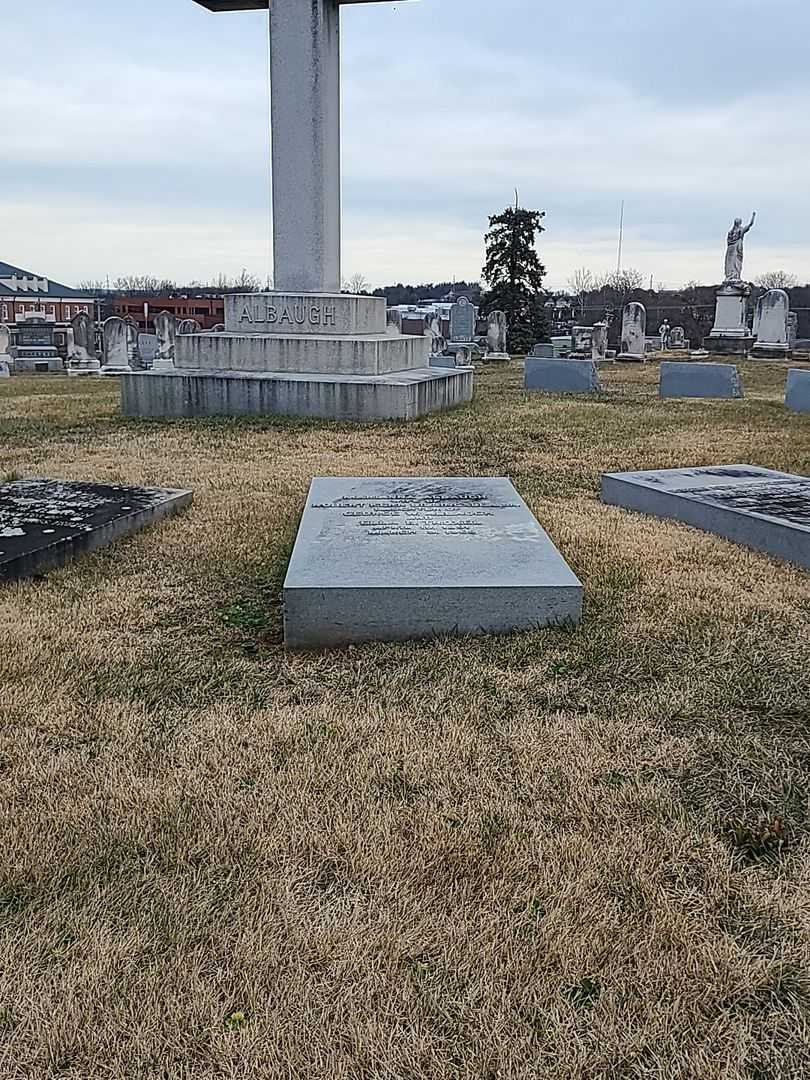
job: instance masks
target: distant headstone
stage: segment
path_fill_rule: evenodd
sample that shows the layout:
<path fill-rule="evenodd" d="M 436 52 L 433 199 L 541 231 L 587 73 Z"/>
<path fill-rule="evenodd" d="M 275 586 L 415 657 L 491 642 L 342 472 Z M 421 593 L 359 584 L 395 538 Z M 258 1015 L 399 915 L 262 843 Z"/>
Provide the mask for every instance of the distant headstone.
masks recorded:
<path fill-rule="evenodd" d="M 95 325 L 89 314 L 85 312 L 81 312 L 70 321 L 73 332 L 73 348 L 68 357 L 70 364 L 71 373 L 75 371 L 87 373 L 98 373 L 100 366 L 96 352 L 95 333 Z"/>
<path fill-rule="evenodd" d="M 787 292 L 781 289 L 770 289 L 758 298 L 754 322 L 754 335 L 756 340 L 752 350 L 752 357 L 760 359 L 784 359 L 790 354 L 789 333 L 790 304 Z"/>
<path fill-rule="evenodd" d="M 138 354 L 141 362 L 149 366 L 153 364 L 157 356 L 159 344 L 157 334 L 141 333 L 138 336 Z"/>
<path fill-rule="evenodd" d="M 456 348 L 454 355 L 455 355 L 456 367 L 470 367 L 473 363 L 473 358 L 472 349 L 464 346 Z"/>
<path fill-rule="evenodd" d="M 677 326 L 671 330 L 670 344 L 673 349 L 681 349 L 686 347 L 685 331 L 683 327 Z"/>
<path fill-rule="evenodd" d="M 284 585 L 284 630 L 286 646 L 296 649 L 325 649 L 365 641 L 394 641 L 448 634 L 487 634 L 575 623 L 581 619 L 582 586 L 510 482 L 500 478 L 404 478 L 318 477 L 312 483 Z"/>
<path fill-rule="evenodd" d="M 201 333 L 202 329 L 201 325 L 197 320 L 191 319 L 184 319 L 179 324 L 177 328 L 177 335 L 192 335 Z"/>
<path fill-rule="evenodd" d="M 542 391 L 561 394 L 572 393 L 598 393 L 601 387 L 596 366 L 592 360 L 566 359 L 546 359 L 526 357 L 524 369 L 524 390 L 529 391 Z"/>
<path fill-rule="evenodd" d="M 530 354 L 532 357 L 545 358 L 555 358 L 555 346 L 551 343 L 539 343 L 534 345 Z"/>
<path fill-rule="evenodd" d="M 488 351 L 487 360 L 491 362 L 505 362 L 511 359 L 507 351 L 507 322 L 505 313 L 501 311 L 494 311 L 489 314 L 487 324 L 487 345 Z"/>
<path fill-rule="evenodd" d="M 665 398 L 719 398 L 730 399 L 744 397 L 737 367 L 731 364 L 663 361 L 660 367 L 660 397 Z"/>
<path fill-rule="evenodd" d="M 452 305 L 450 320 L 450 334 L 452 342 L 472 342 L 475 328 L 475 307 L 466 297 L 462 297 Z"/>
<path fill-rule="evenodd" d="M 64 564 L 79 556 L 108 545 L 115 539 L 131 534 L 189 505 L 192 499 L 192 491 L 172 490 L 36 479 L 16 481 L 0 485 L 0 580 L 17 580 Z"/>
<path fill-rule="evenodd" d="M 810 569 L 810 478 L 766 469 L 746 464 L 609 474 L 602 476 L 602 499 L 605 503 L 688 524 Z"/>
<path fill-rule="evenodd" d="M 602 363 L 606 361 L 608 348 L 608 324 L 604 322 L 598 322 L 592 328 L 592 335 L 591 356 L 593 363 Z"/>
<path fill-rule="evenodd" d="M 429 338 L 430 352 L 430 356 L 440 355 L 445 351 L 446 343 L 441 331 L 441 324 L 438 317 L 432 317 L 429 321 L 429 325 L 426 332 Z"/>
<path fill-rule="evenodd" d="M 212 328 L 211 333 L 224 333 L 226 329 L 224 322 L 219 324 L 217 324 Z"/>
<path fill-rule="evenodd" d="M 456 355 L 432 354 L 429 360 L 430 367 L 447 368 L 453 368 L 465 366 L 458 361 Z"/>
<path fill-rule="evenodd" d="M 5 378 L 10 376 L 10 369 L 12 361 L 9 350 L 10 348 L 10 331 L 7 325 L 0 323 L 0 378 Z"/>
<path fill-rule="evenodd" d="M 389 332 L 392 332 L 396 335 L 402 335 L 402 312 L 396 308 L 388 308 L 386 312 L 387 327 Z"/>
<path fill-rule="evenodd" d="M 113 316 L 105 321 L 102 328 L 104 361 L 101 371 L 101 375 L 116 375 L 131 372 L 128 343 L 129 339 L 128 328 L 123 319 Z"/>
<path fill-rule="evenodd" d="M 791 311 L 788 315 L 788 341 L 790 350 L 792 351 L 797 347 L 798 333 L 798 312 Z"/>
<path fill-rule="evenodd" d="M 810 413 L 810 370 L 804 369 L 789 369 L 787 378 L 785 402 L 786 407 L 792 411 L 804 413 Z"/>
<path fill-rule="evenodd" d="M 626 304 L 623 314 L 621 344 L 621 348 L 617 359 L 620 361 L 643 362 L 645 358 L 646 310 L 643 304 L 636 302 Z"/>
<path fill-rule="evenodd" d="M 574 326 L 572 330 L 571 341 L 571 355 L 580 358 L 591 358 L 592 354 L 592 348 L 593 328 L 590 326 Z"/>
<path fill-rule="evenodd" d="M 167 311 L 163 311 L 154 318 L 155 333 L 157 338 L 157 352 L 152 367 L 153 372 L 172 371 L 175 366 L 175 345 L 177 326 L 176 316 Z"/>

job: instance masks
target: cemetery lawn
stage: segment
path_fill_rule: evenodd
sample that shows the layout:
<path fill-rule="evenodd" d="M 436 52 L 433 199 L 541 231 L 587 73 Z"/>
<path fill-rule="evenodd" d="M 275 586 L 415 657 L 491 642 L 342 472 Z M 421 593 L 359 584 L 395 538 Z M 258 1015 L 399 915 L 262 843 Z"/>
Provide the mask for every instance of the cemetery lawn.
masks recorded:
<path fill-rule="evenodd" d="M 0 1071 L 3 1080 L 41 1078 L 403 1080 L 794 1079 L 810 1074 L 810 574 L 697 531 L 600 505 L 597 493 L 601 471 L 746 462 L 810 475 L 810 418 L 783 410 L 784 365 L 743 365 L 744 402 L 659 402 L 656 367 L 607 368 L 601 398 L 562 398 L 521 392 L 522 367 L 480 372 L 473 406 L 409 424 L 358 425 L 295 421 L 128 421 L 118 417 L 116 381 L 17 377 L 0 385 L 1 473 L 194 488 L 191 511 L 47 577 L 0 588 Z M 322 655 L 285 655 L 281 642 L 281 585 L 309 482 L 315 474 L 508 475 L 585 584 L 586 616 L 578 629 L 363 647 Z"/>

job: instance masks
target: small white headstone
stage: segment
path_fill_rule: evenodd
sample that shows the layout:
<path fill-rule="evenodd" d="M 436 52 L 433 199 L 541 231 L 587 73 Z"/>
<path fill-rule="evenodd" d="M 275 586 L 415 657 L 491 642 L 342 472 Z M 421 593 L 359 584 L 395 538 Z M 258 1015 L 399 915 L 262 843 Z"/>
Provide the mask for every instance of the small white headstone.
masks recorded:
<path fill-rule="evenodd" d="M 174 370 L 175 364 L 175 344 L 177 325 L 176 317 L 169 312 L 163 311 L 153 319 L 157 338 L 157 354 L 153 363 L 152 370 L 156 372 Z"/>
<path fill-rule="evenodd" d="M 621 347 L 618 359 L 640 362 L 645 361 L 646 317 L 646 310 L 643 304 L 636 302 L 626 304 L 623 315 Z"/>
<path fill-rule="evenodd" d="M 104 322 L 103 330 L 104 363 L 100 372 L 105 375 L 128 373 L 132 370 L 129 361 L 128 338 L 128 329 L 124 320 L 117 317 L 111 317 Z"/>
<path fill-rule="evenodd" d="M 782 289 L 770 289 L 757 300 L 754 327 L 754 332 L 756 339 L 752 354 L 761 358 L 771 358 L 781 355 L 786 355 L 790 351 L 789 338 L 789 321 L 790 307 L 788 294 Z"/>

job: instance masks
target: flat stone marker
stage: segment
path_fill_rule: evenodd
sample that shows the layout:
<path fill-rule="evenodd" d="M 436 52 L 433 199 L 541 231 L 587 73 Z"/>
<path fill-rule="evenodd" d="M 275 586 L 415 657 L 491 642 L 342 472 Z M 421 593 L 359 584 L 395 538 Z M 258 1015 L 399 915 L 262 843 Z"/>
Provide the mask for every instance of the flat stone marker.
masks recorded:
<path fill-rule="evenodd" d="M 317 649 L 343 646 L 354 642 L 408 640 L 448 634 L 502 633 L 581 621 L 583 587 L 507 478 L 403 478 L 321 477 L 313 479 L 284 587 L 285 644 L 292 649 Z"/>
<path fill-rule="evenodd" d="M 602 478 L 602 502 L 682 522 L 810 569 L 810 478 L 775 471 L 747 464 L 712 467 L 606 474 Z"/>
<path fill-rule="evenodd" d="M 118 538 L 129 535 L 188 506 L 192 500 L 192 491 L 83 483 L 44 479 L 29 479 L 0 485 L 0 580 L 16 580 L 63 565 L 77 557 L 108 545 Z"/>
<path fill-rule="evenodd" d="M 692 398 L 712 398 L 732 399 L 744 397 L 737 367 L 732 364 L 663 361 L 660 366 L 660 397 L 665 398 L 681 397 Z"/>
<path fill-rule="evenodd" d="M 544 391 L 552 393 L 596 393 L 602 391 L 596 365 L 593 360 L 546 359 L 527 357 L 525 361 L 524 374 L 524 389 L 528 391 Z"/>
<path fill-rule="evenodd" d="M 786 407 L 794 412 L 810 413 L 810 370 L 802 369 L 789 369 L 787 378 L 785 402 Z"/>

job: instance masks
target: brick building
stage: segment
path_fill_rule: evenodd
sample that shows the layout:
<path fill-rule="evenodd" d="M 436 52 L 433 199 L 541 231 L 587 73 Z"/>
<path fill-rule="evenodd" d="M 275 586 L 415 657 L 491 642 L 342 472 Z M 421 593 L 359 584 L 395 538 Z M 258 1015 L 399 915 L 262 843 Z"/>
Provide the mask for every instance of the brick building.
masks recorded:
<path fill-rule="evenodd" d="M 162 297 L 147 296 L 141 297 L 118 295 L 113 298 L 113 311 L 115 315 L 126 319 L 129 315 L 136 320 L 142 332 L 152 332 L 154 317 L 164 310 L 176 316 L 177 320 L 194 319 L 199 322 L 203 330 L 210 330 L 224 322 L 224 300 L 222 296 L 202 296 Z"/>

